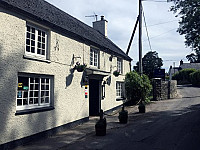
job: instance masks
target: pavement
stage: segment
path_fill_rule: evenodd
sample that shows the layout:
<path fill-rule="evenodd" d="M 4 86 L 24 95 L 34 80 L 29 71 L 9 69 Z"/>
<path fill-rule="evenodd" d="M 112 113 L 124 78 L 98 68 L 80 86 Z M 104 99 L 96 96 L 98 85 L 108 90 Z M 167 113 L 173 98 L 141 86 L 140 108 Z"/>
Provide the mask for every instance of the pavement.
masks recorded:
<path fill-rule="evenodd" d="M 74 143 L 86 137 L 87 136 L 94 135 L 95 137 L 95 125 L 96 123 L 99 119 L 99 117 L 90 117 L 88 122 L 81 124 L 73 128 L 67 129 L 57 134 L 50 137 L 33 141 L 21 146 L 19 146 L 13 149 L 14 150 L 57 150 L 61 149 L 66 146 Z M 120 124 L 118 118 L 118 112 L 122 109 L 118 109 L 106 115 L 105 115 L 107 122 L 107 130 L 120 128 L 126 126 L 126 124 Z M 130 106 L 125 108 L 128 112 L 129 113 L 136 113 L 138 112 L 138 107 L 139 106 Z M 141 114 L 140 114 L 138 113 L 138 115 L 143 115 Z"/>

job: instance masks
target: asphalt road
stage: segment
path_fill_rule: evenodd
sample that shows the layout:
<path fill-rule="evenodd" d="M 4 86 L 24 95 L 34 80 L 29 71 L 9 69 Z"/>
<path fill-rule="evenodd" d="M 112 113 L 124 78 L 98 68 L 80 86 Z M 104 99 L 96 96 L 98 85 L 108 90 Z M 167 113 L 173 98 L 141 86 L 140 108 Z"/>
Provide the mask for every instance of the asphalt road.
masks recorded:
<path fill-rule="evenodd" d="M 107 130 L 107 136 L 96 136 L 92 134 L 86 136 L 73 143 L 61 148 L 61 150 L 199 150 L 200 148 L 200 88 L 198 88 L 187 86 L 179 86 L 178 89 L 181 96 L 180 98 L 176 99 L 161 101 L 153 103 L 147 106 L 147 113 L 143 114 L 139 114 L 135 112 L 129 114 L 129 123 L 121 127 L 115 127 Z"/>

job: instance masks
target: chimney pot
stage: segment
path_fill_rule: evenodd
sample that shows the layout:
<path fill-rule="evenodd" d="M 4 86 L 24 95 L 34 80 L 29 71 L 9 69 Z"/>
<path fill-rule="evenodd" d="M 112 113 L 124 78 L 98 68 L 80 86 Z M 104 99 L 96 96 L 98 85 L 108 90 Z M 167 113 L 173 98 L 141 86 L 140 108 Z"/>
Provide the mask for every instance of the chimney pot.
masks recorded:
<path fill-rule="evenodd" d="M 104 19 L 104 16 L 101 16 L 101 20 L 93 22 L 93 28 L 98 31 L 106 37 L 107 37 L 107 23 L 108 21 Z"/>

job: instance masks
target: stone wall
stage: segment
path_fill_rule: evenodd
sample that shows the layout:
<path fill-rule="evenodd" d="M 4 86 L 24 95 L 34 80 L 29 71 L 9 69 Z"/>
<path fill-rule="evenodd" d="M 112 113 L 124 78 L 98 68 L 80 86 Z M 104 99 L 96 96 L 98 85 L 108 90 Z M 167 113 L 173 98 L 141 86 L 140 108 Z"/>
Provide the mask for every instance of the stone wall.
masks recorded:
<path fill-rule="evenodd" d="M 178 97 L 177 96 L 177 81 L 175 80 L 167 81 L 163 81 L 159 78 L 155 78 L 157 79 L 153 79 L 153 99 L 156 100 L 164 100 L 174 98 Z"/>

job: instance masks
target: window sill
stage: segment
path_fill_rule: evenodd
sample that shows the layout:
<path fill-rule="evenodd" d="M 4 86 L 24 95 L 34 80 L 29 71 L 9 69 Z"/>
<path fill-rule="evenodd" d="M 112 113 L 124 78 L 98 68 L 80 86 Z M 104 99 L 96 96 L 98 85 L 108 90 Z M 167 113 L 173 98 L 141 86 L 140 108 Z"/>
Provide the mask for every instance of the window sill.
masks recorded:
<path fill-rule="evenodd" d="M 120 101 L 125 100 L 127 99 L 123 97 L 118 97 L 120 98 L 116 98 L 116 101 Z"/>
<path fill-rule="evenodd" d="M 36 108 L 33 109 L 19 110 L 14 114 L 16 115 L 20 115 L 29 114 L 41 112 L 53 110 L 56 109 L 54 107 L 50 106 L 51 107 Z"/>
<path fill-rule="evenodd" d="M 51 61 L 40 57 L 28 55 L 23 55 L 23 58 L 26 59 L 34 60 L 44 62 L 51 63 Z"/>

